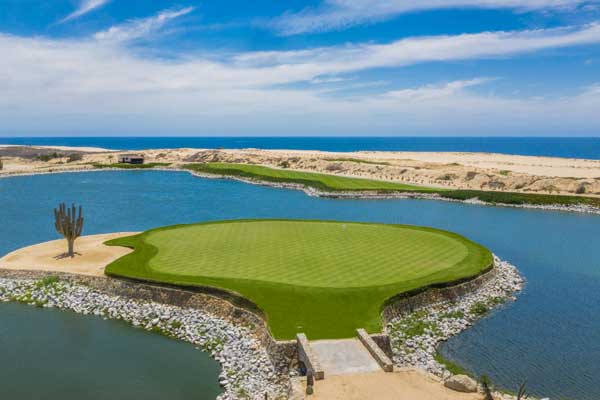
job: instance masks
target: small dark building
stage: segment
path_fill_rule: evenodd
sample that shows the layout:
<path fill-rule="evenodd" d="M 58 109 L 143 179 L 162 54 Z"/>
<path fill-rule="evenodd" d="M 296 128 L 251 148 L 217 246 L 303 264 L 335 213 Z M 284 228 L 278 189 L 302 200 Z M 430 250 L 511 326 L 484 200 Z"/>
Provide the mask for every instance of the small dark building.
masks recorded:
<path fill-rule="evenodd" d="M 145 159 L 143 155 L 125 154 L 126 155 L 121 155 L 117 158 L 119 163 L 138 164 L 143 164 Z"/>

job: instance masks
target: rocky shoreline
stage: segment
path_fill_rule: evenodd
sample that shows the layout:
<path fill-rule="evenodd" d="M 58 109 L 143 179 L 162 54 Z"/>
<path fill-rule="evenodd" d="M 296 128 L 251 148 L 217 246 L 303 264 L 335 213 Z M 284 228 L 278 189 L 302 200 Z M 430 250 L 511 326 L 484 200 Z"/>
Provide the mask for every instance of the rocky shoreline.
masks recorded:
<path fill-rule="evenodd" d="M 49 277 L 40 280 L 0 278 L 0 302 L 14 301 L 41 307 L 53 307 L 86 315 L 95 315 L 107 319 L 122 320 L 140 328 L 194 344 L 197 348 L 210 354 L 222 367 L 218 381 L 225 391 L 217 399 L 228 400 L 241 398 L 268 399 L 285 399 L 289 384 L 289 378 L 281 374 L 272 363 L 266 350 L 252 334 L 250 329 L 193 308 L 185 308 L 148 301 L 133 300 L 120 296 L 109 295 L 83 285 L 69 283 L 54 277 Z"/>
<path fill-rule="evenodd" d="M 453 301 L 444 301 L 424 306 L 390 320 L 385 329 L 390 338 L 394 364 L 401 367 L 414 367 L 423 369 L 443 379 L 449 378 L 452 374 L 447 367 L 438 361 L 437 356 L 438 348 L 443 342 L 467 329 L 494 308 L 516 299 L 516 294 L 522 290 L 525 282 L 515 266 L 494 256 L 495 262 L 494 275 L 477 289 Z"/>
<path fill-rule="evenodd" d="M 271 182 L 225 175 L 202 173 L 195 172 L 183 169 L 164 169 L 187 172 L 195 176 L 208 179 L 225 179 L 234 180 L 246 183 L 270 187 L 304 191 L 308 196 L 340 199 L 412 199 L 444 201 L 458 203 L 491 206 L 544 210 L 593 214 L 600 214 L 600 208 L 591 206 L 581 205 L 573 205 L 567 206 L 559 204 L 549 205 L 522 204 L 491 203 L 482 201 L 476 198 L 464 200 L 453 199 L 434 194 L 407 192 L 390 193 L 356 192 L 349 191 L 335 192 L 329 192 L 323 191 L 300 184 L 290 183 L 281 183 Z"/>
<path fill-rule="evenodd" d="M 264 399 L 266 394 L 268 399 L 284 399 L 289 391 L 290 377 L 298 375 L 298 371 L 290 365 L 284 366 L 273 361 L 272 352 L 285 352 L 280 355 L 286 359 L 293 358 L 287 343 L 279 342 L 274 347 L 268 346 L 256 336 L 254 328 L 234 319 L 217 316 L 206 310 L 123 296 L 83 282 L 73 281 L 52 275 L 0 276 L 0 302 L 14 301 L 41 307 L 52 307 L 84 314 L 125 321 L 136 327 L 194 344 L 199 349 L 208 353 L 222 365 L 219 381 L 224 390 L 220 400 L 231 400 L 241 398 Z M 468 328 L 491 309 L 514 299 L 517 292 L 522 289 L 524 281 L 514 266 L 494 256 L 495 268 L 482 277 L 482 284 L 451 301 L 424 301 L 422 305 L 407 312 L 384 318 L 386 322 L 384 333 L 388 335 L 394 363 L 397 367 L 408 367 L 422 369 L 445 380 L 453 375 L 436 357 L 438 346 L 444 341 Z"/>

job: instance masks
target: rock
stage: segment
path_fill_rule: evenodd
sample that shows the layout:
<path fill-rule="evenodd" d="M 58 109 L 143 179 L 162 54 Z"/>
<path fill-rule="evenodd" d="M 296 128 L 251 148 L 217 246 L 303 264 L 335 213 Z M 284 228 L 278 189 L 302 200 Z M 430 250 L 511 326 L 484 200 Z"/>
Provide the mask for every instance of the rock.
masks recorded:
<path fill-rule="evenodd" d="M 465 375 L 454 375 L 445 381 L 444 386 L 453 390 L 466 393 L 470 393 L 477 392 L 478 386 L 477 382 L 471 378 Z"/>

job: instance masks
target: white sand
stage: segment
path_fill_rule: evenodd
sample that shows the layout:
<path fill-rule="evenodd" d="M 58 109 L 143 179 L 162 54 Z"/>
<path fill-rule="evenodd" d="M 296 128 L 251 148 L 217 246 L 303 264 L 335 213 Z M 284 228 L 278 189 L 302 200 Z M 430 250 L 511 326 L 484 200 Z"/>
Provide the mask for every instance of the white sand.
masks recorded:
<path fill-rule="evenodd" d="M 19 249 L 0 258 L 0 268 L 16 270 L 31 270 L 64 272 L 95 276 L 104 276 L 104 268 L 113 261 L 131 252 L 131 249 L 117 246 L 105 246 L 104 242 L 112 239 L 135 234 L 135 232 L 116 233 L 82 236 L 75 241 L 75 250 L 78 254 L 74 257 L 61 257 L 67 249 L 67 244 L 65 240 L 55 240 Z"/>
<path fill-rule="evenodd" d="M 255 164 L 278 168 L 285 164 L 291 170 L 305 171 L 373 179 L 444 188 L 551 194 L 600 196 L 600 160 L 594 160 L 508 155 L 488 153 L 400 152 L 374 152 L 368 151 L 347 153 L 300 150 L 270 150 L 250 149 L 214 150 L 181 148 L 183 149 L 154 149 L 135 152 L 145 155 L 147 162 L 170 163 L 173 168 L 189 162 L 222 162 Z M 89 169 L 93 163 L 111 164 L 116 162 L 119 153 L 94 152 L 84 155 L 82 162 L 66 163 L 66 159 L 57 159 L 46 162 L 10 157 L 3 158 L 5 167 L 0 175 L 82 169 Z"/>

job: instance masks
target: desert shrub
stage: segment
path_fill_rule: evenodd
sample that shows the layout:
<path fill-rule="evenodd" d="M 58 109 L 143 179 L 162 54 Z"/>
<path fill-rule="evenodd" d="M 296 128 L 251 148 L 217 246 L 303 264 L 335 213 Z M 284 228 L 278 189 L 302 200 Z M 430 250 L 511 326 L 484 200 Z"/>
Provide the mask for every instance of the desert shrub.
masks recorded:
<path fill-rule="evenodd" d="M 437 178 L 438 180 L 447 181 L 452 180 L 457 178 L 457 176 L 456 174 L 448 173 L 443 175 Z"/>
<path fill-rule="evenodd" d="M 78 153 L 73 153 L 68 156 L 67 163 L 70 163 L 80 161 L 83 159 L 83 155 Z"/>
<path fill-rule="evenodd" d="M 471 171 L 467 172 L 467 173 L 465 177 L 465 180 L 469 181 L 474 179 L 477 175 L 477 172 Z"/>
<path fill-rule="evenodd" d="M 40 155 L 38 155 L 37 158 L 41 161 L 47 162 L 53 159 L 60 158 L 64 157 L 63 156 L 62 154 L 55 152 L 46 154 Z"/>
<path fill-rule="evenodd" d="M 342 165 L 338 163 L 333 163 L 335 164 L 329 164 L 325 169 L 325 170 L 330 172 L 339 171 L 343 170 L 343 169 Z"/>
<path fill-rule="evenodd" d="M 476 315 L 483 315 L 487 313 L 488 311 L 488 307 L 485 303 L 481 302 L 476 302 L 476 303 L 472 305 L 469 311 L 473 314 Z"/>
<path fill-rule="evenodd" d="M 488 182 L 487 186 L 493 189 L 503 189 L 506 185 L 502 182 L 495 181 L 492 181 Z"/>
<path fill-rule="evenodd" d="M 585 183 L 581 183 L 577 188 L 575 192 L 577 194 L 584 194 L 586 192 L 586 188 Z"/>
<path fill-rule="evenodd" d="M 484 400 L 494 400 L 492 393 L 491 382 L 488 376 L 484 374 L 481 378 L 481 384 L 484 395 Z"/>

